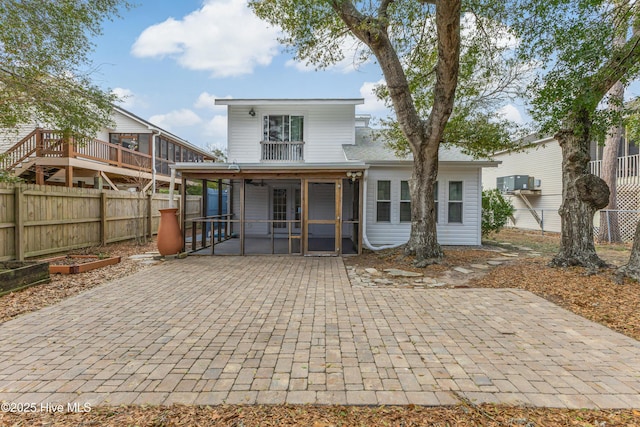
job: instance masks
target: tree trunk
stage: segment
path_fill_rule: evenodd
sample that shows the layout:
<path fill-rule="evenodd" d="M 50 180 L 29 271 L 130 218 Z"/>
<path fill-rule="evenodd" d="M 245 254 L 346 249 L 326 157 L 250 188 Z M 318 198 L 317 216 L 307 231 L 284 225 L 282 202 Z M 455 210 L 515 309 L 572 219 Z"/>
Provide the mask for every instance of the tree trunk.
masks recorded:
<path fill-rule="evenodd" d="M 414 164 L 412 176 L 409 185 L 412 199 L 411 206 L 411 229 L 410 238 L 405 249 L 405 254 L 412 254 L 416 256 L 415 266 L 422 267 L 439 262 L 443 255 L 441 248 L 437 240 L 434 186 L 437 179 L 438 165 L 437 146 L 435 152 L 430 153 L 423 149 L 419 155 L 414 157 Z"/>
<path fill-rule="evenodd" d="M 415 265 L 424 266 L 437 262 L 443 254 L 437 239 L 435 220 L 433 186 L 437 179 L 438 159 L 438 150 L 445 128 L 453 109 L 459 71 L 459 61 L 461 40 L 460 31 L 461 0 L 435 0 L 437 37 L 438 41 L 438 58 L 435 70 L 436 79 L 433 91 L 434 102 L 430 114 L 425 120 L 419 115 L 415 105 L 403 66 L 388 36 L 386 13 L 392 2 L 383 2 L 380 7 L 380 19 L 370 19 L 362 15 L 354 6 L 352 2 L 333 0 L 331 5 L 354 35 L 370 48 L 378 61 L 383 73 L 399 126 L 408 142 L 414 157 L 414 168 L 410 185 L 412 208 L 412 223 L 410 239 L 405 250 L 406 254 L 415 255 Z"/>
<path fill-rule="evenodd" d="M 623 277 L 627 277 L 640 282 L 640 222 L 638 222 L 635 232 L 633 244 L 631 251 L 630 257 L 628 263 L 624 266 L 618 269 L 618 276 L 620 280 Z"/>
<path fill-rule="evenodd" d="M 623 132 L 623 128 L 620 124 L 619 126 L 613 126 L 609 131 L 606 138 L 601 165 L 601 176 L 610 189 L 609 204 L 604 208 L 608 211 L 614 211 L 618 209 L 617 204 L 617 167 L 618 151 Z M 598 240 L 602 242 L 619 243 L 621 240 L 620 230 L 617 212 L 607 212 L 601 214 Z M 621 82 L 617 82 L 609 92 L 610 99 L 608 108 L 611 110 L 621 110 L 624 93 L 624 88 Z"/>
<path fill-rule="evenodd" d="M 590 124 L 588 112 L 584 112 L 567 120 L 565 129 L 555 135 L 562 150 L 563 159 L 562 166 L 563 200 L 559 212 L 561 219 L 561 240 L 559 253 L 551 261 L 552 266 L 582 266 L 590 268 L 601 268 L 607 264 L 597 256 L 594 243 L 593 218 L 596 211 L 607 205 L 609 198 L 609 191 L 603 180 L 589 173 L 589 146 Z"/>

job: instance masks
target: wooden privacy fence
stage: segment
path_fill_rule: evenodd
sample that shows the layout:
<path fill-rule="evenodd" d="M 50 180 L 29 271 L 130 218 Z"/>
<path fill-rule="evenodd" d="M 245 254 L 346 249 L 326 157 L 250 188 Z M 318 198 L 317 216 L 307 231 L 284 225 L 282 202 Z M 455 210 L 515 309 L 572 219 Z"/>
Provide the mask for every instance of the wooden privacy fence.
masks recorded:
<path fill-rule="evenodd" d="M 22 259 L 125 240 L 151 236 L 157 232 L 160 217 L 159 210 L 169 207 L 169 196 L 165 194 L 146 195 L 131 192 L 62 187 L 53 186 L 0 183 L 0 260 Z M 198 196 L 187 196 L 187 218 L 200 217 L 202 198 Z M 176 195 L 176 207 L 180 207 L 180 197 Z"/>

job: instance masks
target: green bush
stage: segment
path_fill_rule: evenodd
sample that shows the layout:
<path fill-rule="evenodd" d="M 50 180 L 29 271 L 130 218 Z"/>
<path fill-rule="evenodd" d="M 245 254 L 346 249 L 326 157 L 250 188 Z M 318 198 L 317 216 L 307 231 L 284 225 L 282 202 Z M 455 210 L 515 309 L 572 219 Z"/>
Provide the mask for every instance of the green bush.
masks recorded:
<path fill-rule="evenodd" d="M 508 199 L 505 199 L 501 192 L 497 189 L 492 189 L 490 190 L 483 190 L 482 195 L 482 222 L 481 227 L 483 236 L 486 236 L 492 232 L 499 232 L 506 224 L 508 220 L 514 213 L 514 207 Z"/>
<path fill-rule="evenodd" d="M 0 169 L 0 182 L 9 183 L 15 183 L 22 182 L 22 180 L 14 175 L 10 172 L 3 169 Z"/>

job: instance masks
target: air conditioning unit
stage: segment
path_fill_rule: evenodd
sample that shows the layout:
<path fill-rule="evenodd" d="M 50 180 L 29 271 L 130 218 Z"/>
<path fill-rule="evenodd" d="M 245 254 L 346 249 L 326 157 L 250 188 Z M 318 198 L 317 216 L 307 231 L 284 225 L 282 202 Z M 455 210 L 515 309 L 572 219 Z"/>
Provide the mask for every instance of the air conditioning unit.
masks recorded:
<path fill-rule="evenodd" d="M 536 182 L 535 178 L 527 175 L 512 175 L 510 176 L 498 177 L 496 181 L 496 186 L 500 191 L 505 192 L 509 192 L 517 190 L 532 190 L 535 188 Z"/>

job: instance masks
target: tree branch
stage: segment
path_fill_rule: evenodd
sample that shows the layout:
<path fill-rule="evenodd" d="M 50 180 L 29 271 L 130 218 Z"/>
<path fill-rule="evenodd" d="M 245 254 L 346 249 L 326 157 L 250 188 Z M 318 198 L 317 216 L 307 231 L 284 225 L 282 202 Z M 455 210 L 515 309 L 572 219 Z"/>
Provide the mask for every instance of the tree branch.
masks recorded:
<path fill-rule="evenodd" d="M 635 30 L 631 38 L 619 50 L 620 54 L 614 56 L 606 63 L 589 79 L 591 84 L 589 86 L 593 88 L 590 94 L 598 96 L 598 99 L 601 99 L 617 81 L 621 80 L 630 69 L 640 62 L 640 31 Z"/>

